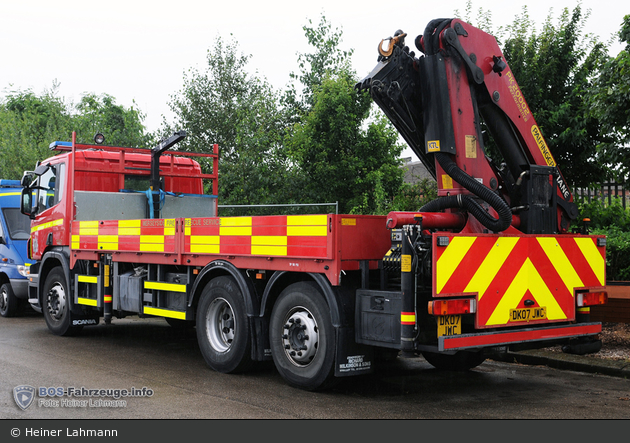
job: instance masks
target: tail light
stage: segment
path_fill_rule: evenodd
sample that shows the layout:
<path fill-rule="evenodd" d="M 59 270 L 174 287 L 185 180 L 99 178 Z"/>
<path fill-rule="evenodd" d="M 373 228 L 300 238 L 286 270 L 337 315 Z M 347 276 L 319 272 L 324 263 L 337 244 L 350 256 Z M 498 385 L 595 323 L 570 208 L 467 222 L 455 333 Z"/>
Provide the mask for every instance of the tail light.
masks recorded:
<path fill-rule="evenodd" d="M 471 298 L 467 299 L 454 299 L 436 300 L 428 302 L 428 313 L 432 315 L 448 315 L 471 314 L 476 312 L 476 300 Z"/>
<path fill-rule="evenodd" d="M 577 293 L 577 306 L 579 307 L 599 305 L 606 304 L 608 299 L 607 292 L 603 291 L 601 292 L 597 292 Z"/>

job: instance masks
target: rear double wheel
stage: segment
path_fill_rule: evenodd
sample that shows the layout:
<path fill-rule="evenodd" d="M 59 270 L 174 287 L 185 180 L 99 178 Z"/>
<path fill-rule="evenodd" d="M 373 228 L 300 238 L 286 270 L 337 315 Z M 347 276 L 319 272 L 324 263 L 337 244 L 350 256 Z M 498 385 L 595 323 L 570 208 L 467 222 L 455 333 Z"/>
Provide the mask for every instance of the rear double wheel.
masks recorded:
<path fill-rule="evenodd" d="M 323 296 L 315 284 L 308 282 L 300 282 L 288 286 L 279 296 L 273 308 L 270 319 L 270 339 L 273 361 L 279 373 L 289 385 L 306 390 L 319 390 L 328 388 L 334 384 L 335 335 L 330 316 L 330 310 Z"/>
<path fill-rule="evenodd" d="M 222 373 L 230 373 L 243 372 L 252 365 L 251 350 L 251 332 L 242 295 L 235 280 L 231 277 L 225 276 L 213 278 L 203 289 L 197 309 L 196 326 L 198 342 L 202 354 L 207 364 L 213 369 Z"/>

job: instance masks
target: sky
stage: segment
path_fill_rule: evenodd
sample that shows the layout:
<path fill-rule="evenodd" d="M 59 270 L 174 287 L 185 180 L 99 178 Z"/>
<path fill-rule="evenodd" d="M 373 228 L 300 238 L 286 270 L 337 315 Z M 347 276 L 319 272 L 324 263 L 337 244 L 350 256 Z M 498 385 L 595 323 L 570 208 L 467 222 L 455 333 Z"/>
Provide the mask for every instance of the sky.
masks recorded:
<path fill-rule="evenodd" d="M 149 131 L 159 130 L 164 117 L 170 122 L 175 121 L 168 104 L 172 96 L 182 89 L 184 73 L 191 69 L 205 69 L 207 50 L 213 47 L 217 37 L 235 40 L 242 53 L 251 55 L 247 71 L 265 78 L 279 90 L 289 83 L 289 73 L 298 71 L 297 54 L 310 51 L 302 28 L 311 20 L 315 27 L 323 14 L 332 27 L 342 30 L 341 49 L 354 49 L 352 66 L 360 77 L 369 73 L 376 63 L 378 43 L 400 29 L 407 33 L 410 45 L 431 19 L 453 17 L 456 10 L 465 13 L 467 0 L 440 1 L 390 2 L 379 0 L 359 0 L 355 2 L 336 0 L 203 1 L 199 0 L 110 0 L 103 2 L 88 0 L 0 0 L 0 50 L 2 54 L 0 65 L 0 98 L 13 91 L 31 90 L 38 95 L 58 84 L 57 95 L 76 104 L 84 93 L 112 95 L 119 105 L 137 108 L 146 115 L 144 123 Z M 578 2 L 574 0 L 556 0 L 519 2 L 472 0 L 473 19 L 478 10 L 491 11 L 493 28 L 511 24 L 526 3 L 528 13 L 539 31 L 550 12 L 556 19 L 565 7 L 572 10 Z M 630 8 L 619 7 L 621 2 L 605 0 L 581 0 L 583 10 L 591 10 L 585 29 L 606 42 L 620 29 L 624 14 L 630 14 Z M 611 45 L 612 56 L 622 48 L 620 44 Z"/>

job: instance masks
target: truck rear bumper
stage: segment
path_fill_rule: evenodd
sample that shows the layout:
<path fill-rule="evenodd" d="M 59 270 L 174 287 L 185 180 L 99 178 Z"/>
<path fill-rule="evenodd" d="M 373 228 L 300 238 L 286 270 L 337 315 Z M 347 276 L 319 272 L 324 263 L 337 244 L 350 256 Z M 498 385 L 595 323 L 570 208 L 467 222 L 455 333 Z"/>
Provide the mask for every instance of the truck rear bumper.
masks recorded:
<path fill-rule="evenodd" d="M 532 342 L 553 341 L 578 337 L 583 336 L 595 335 L 601 332 L 601 323 L 582 323 L 577 324 L 539 328 L 535 328 L 505 331 L 499 331 L 476 334 L 467 334 L 452 336 L 438 337 L 438 347 L 439 351 L 449 351 L 490 347 L 497 346 L 507 346 L 516 344 Z"/>

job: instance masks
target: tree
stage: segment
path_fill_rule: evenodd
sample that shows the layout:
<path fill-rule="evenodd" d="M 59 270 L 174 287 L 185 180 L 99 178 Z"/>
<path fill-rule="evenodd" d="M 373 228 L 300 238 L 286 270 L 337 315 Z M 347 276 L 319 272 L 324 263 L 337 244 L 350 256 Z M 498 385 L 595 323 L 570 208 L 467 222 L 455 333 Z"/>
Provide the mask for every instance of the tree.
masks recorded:
<path fill-rule="evenodd" d="M 20 179 L 25 170 L 33 170 L 35 163 L 53 155 L 48 147 L 52 141 L 70 141 L 73 131 L 77 131 L 77 141 L 81 143 L 93 143 L 93 136 L 98 131 L 104 133 L 109 143 L 125 146 L 147 147 L 151 139 L 146 133 L 142 121 L 144 117 L 138 110 L 117 105 L 113 97 L 106 95 L 99 97 L 91 94 L 83 97 L 79 104 L 66 103 L 62 98 L 57 97 L 58 84 L 54 83 L 52 89 L 44 91 L 41 95 L 37 95 L 30 90 L 10 92 L 0 104 L 0 162 L 2 179 Z"/>
<path fill-rule="evenodd" d="M 600 74 L 603 64 L 607 58 L 605 46 L 591 35 L 583 35 L 582 30 L 590 13 L 583 14 L 580 3 L 571 12 L 565 7 L 556 23 L 553 23 L 551 12 L 547 18 L 540 33 L 536 33 L 534 24 L 527 15 L 527 7 L 523 7 L 523 14 L 515 19 L 503 48 L 504 55 L 511 68 L 561 171 L 578 186 L 585 186 L 600 181 L 605 172 L 604 163 L 598 158 L 597 147 L 603 140 L 600 124 L 590 111 L 588 92 Z"/>
<path fill-rule="evenodd" d="M 71 127 L 71 119 L 68 105 L 61 99 L 56 96 L 56 85 L 51 89 L 38 96 L 31 91 L 14 91 L 7 95 L 0 105 L 0 173 L 3 179 L 20 179 L 24 171 L 33 169 L 37 161 L 52 156 L 48 146 L 52 141 L 66 139 Z"/>
<path fill-rule="evenodd" d="M 400 167 L 402 147 L 398 142 L 398 134 L 379 110 L 374 109 L 369 95 L 357 94 L 354 87 L 359 80 L 349 66 L 352 50 L 341 50 L 342 32 L 332 26 L 322 14 L 318 27 L 312 27 L 312 22 L 303 28 L 313 52 L 298 55 L 300 74 L 292 74 L 292 78 L 299 80 L 302 85 L 302 95 L 289 94 L 294 100 L 288 102 L 300 117 L 290 129 L 285 139 L 287 153 L 295 166 L 303 201 L 311 203 L 324 202 L 339 202 L 339 211 L 349 213 L 388 213 L 392 198 L 401 186 L 404 173 Z"/>
<path fill-rule="evenodd" d="M 349 72 L 342 72 L 334 77 L 329 74 L 323 79 L 321 86 L 316 88 L 313 95 L 313 107 L 294 128 L 285 142 L 288 153 L 299 169 L 303 183 L 301 189 L 305 202 L 339 202 L 339 211 L 354 213 L 387 213 L 386 201 L 396 193 L 402 182 L 403 173 L 399 158 L 402 148 L 397 142 L 398 134 L 382 118 L 365 125 L 371 109 L 370 96 L 357 94 L 354 89 L 357 80 Z"/>
<path fill-rule="evenodd" d="M 618 35 L 619 41 L 626 44 L 625 48 L 614 58 L 608 60 L 601 70 L 602 74 L 594 82 L 589 99 L 592 118 L 596 118 L 602 124 L 602 129 L 607 136 L 598 147 L 598 151 L 602 158 L 610 167 L 610 174 L 620 182 L 626 182 L 630 174 L 630 15 L 626 15 Z"/>
<path fill-rule="evenodd" d="M 284 111 L 279 105 L 279 95 L 266 80 L 247 73 L 246 66 L 250 57 L 239 52 L 236 41 L 225 42 L 220 36 L 207 54 L 207 64 L 203 70 L 191 69 L 185 75 L 183 88 L 171 97 L 170 107 L 176 115 L 176 123 L 164 123 L 165 133 L 177 129 L 187 130 L 188 136 L 177 148 L 198 152 L 209 152 L 214 144 L 218 144 L 220 152 L 220 172 L 219 201 L 225 205 L 279 203 L 289 202 L 292 189 L 289 164 L 282 150 L 282 138 L 286 124 Z"/>
<path fill-rule="evenodd" d="M 73 118 L 73 124 L 78 140 L 84 143 L 92 143 L 92 137 L 99 132 L 105 135 L 105 143 L 110 145 L 117 146 L 148 148 L 154 144 L 153 136 L 146 134 L 143 122 L 145 116 L 140 110 L 133 107 L 128 108 L 115 104 L 115 98 L 105 93 L 99 96 L 95 94 L 85 94 L 75 107 L 76 113 Z"/>

